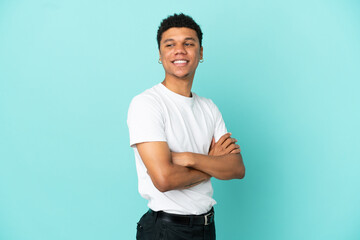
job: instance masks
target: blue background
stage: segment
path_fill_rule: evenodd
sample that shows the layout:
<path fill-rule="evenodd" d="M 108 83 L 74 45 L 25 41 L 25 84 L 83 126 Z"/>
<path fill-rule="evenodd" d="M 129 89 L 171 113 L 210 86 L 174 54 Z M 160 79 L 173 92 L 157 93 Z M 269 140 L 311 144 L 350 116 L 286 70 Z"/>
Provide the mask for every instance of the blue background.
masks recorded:
<path fill-rule="evenodd" d="M 163 80 L 164 76 L 162 66 L 157 63 L 158 53 L 155 39 L 157 28 L 161 20 L 170 14 L 183 12 L 194 17 L 204 32 L 204 62 L 198 68 L 193 89 L 198 94 L 212 99 L 222 112 L 228 128 L 239 141 L 247 170 L 245 180 L 218 181 L 214 179 L 217 231 L 218 239 L 360 239 L 360 158 L 358 152 L 360 144 L 359 132 L 360 48 L 360 2 L 347 0 L 291 1 L 280 0 L 204 1 L 104 1 L 0 0 L 0 240 L 135 239 L 136 222 L 147 209 L 146 202 L 138 194 L 134 155 L 130 147 L 126 122 L 128 106 L 133 96 Z"/>

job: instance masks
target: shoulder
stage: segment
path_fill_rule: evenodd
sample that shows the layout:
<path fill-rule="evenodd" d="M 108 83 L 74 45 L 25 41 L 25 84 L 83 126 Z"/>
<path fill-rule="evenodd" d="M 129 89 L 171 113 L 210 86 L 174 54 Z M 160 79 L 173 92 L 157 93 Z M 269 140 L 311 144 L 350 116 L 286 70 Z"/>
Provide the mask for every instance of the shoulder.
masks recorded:
<path fill-rule="evenodd" d="M 204 97 L 200 96 L 195 93 L 193 93 L 193 95 L 195 99 L 195 101 L 196 101 L 202 105 L 205 105 L 211 109 L 217 108 L 216 107 L 216 106 L 214 102 L 209 98 Z"/>
<path fill-rule="evenodd" d="M 136 107 L 136 108 L 141 107 L 147 107 L 151 106 L 155 107 L 159 105 L 161 100 L 161 99 L 157 90 L 156 85 L 154 87 L 150 88 L 139 94 L 134 97 L 133 98 L 130 103 L 129 109 Z"/>
<path fill-rule="evenodd" d="M 219 109 L 215 103 L 209 98 L 202 97 L 195 94 L 194 93 L 195 100 L 198 102 L 202 109 L 207 109 L 207 110 L 210 114 L 216 118 L 219 118 L 221 115 L 221 113 Z"/>

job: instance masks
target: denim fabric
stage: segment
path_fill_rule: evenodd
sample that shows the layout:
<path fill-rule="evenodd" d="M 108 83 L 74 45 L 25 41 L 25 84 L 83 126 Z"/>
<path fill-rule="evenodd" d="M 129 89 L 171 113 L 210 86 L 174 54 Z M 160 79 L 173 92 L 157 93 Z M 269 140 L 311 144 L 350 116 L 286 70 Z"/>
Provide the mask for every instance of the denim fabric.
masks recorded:
<path fill-rule="evenodd" d="M 136 239 L 139 240 L 216 240 L 215 231 L 215 226 L 214 222 L 206 226 L 202 225 L 183 225 L 172 223 L 167 222 L 157 218 L 157 215 L 147 212 L 142 216 L 140 220 L 137 224 L 137 232 Z"/>

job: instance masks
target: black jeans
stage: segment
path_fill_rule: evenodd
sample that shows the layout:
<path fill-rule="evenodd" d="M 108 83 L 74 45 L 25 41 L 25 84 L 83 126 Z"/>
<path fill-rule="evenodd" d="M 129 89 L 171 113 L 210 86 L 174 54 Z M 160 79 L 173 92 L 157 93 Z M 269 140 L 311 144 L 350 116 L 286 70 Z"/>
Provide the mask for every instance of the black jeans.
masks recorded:
<path fill-rule="evenodd" d="M 216 240 L 215 231 L 215 226 L 214 222 L 208 225 L 185 225 L 168 222 L 156 217 L 158 216 L 152 212 L 149 211 L 143 215 L 137 225 L 137 232 L 136 239 L 139 240 Z"/>

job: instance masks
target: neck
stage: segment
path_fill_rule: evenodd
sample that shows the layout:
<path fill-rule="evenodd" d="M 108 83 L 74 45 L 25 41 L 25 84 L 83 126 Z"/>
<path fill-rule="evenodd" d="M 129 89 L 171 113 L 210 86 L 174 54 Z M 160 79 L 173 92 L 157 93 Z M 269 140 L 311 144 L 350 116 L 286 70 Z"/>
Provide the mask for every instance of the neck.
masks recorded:
<path fill-rule="evenodd" d="M 170 76 L 166 76 L 162 84 L 170 90 L 176 93 L 186 97 L 191 97 L 191 91 L 193 80 L 193 78 L 189 79 L 185 79 L 175 78 Z"/>

